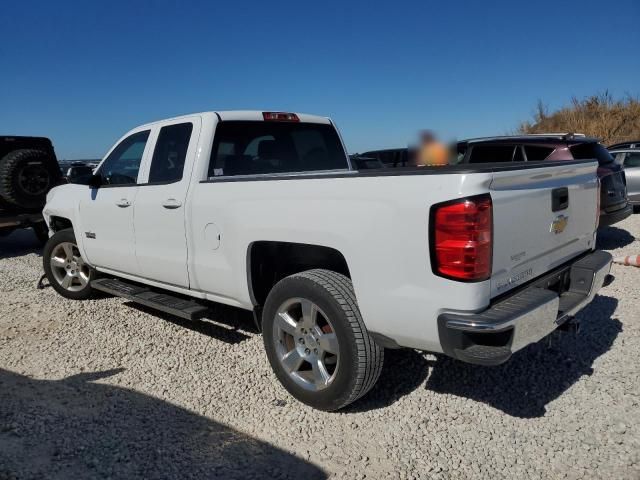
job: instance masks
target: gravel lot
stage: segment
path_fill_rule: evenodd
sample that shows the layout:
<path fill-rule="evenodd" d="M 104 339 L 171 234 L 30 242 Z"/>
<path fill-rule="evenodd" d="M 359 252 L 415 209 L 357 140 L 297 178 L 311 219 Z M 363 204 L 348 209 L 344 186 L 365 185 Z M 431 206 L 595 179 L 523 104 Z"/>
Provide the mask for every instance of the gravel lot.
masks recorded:
<path fill-rule="evenodd" d="M 18 232 L 0 240 L 0 480 L 19 478 L 403 478 L 640 478 L 640 290 L 640 269 L 614 265 L 616 280 L 581 313 L 583 328 L 578 338 L 566 335 L 555 337 L 550 350 L 544 342 L 526 348 L 505 365 L 492 368 L 470 366 L 441 357 L 409 351 L 389 351 L 381 381 L 367 397 L 338 414 L 319 413 L 292 400 L 271 374 L 259 335 L 253 330 L 250 315 L 222 307 L 213 312 L 210 321 L 190 323 L 143 310 L 113 297 L 78 303 L 62 299 L 50 288 L 39 291 L 34 288 L 41 271 L 41 259 L 30 232 Z M 616 255 L 640 253 L 640 214 L 600 234 L 599 244 Z"/>

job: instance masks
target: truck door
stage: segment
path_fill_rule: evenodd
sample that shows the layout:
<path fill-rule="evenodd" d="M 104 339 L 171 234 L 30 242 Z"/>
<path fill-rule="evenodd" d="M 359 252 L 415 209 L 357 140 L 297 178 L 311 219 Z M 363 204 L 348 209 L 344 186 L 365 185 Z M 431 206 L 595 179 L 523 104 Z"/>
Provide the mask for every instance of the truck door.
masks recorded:
<path fill-rule="evenodd" d="M 150 162 L 144 169 L 143 177 L 147 181 L 140 185 L 134 208 L 134 217 L 136 256 L 142 277 L 181 287 L 189 287 L 187 260 L 187 252 L 185 206 L 199 135 L 201 122 L 199 117 L 187 117 L 172 123 L 164 123 L 158 127 L 157 137 Z"/>
<path fill-rule="evenodd" d="M 102 177 L 101 188 L 88 188 L 86 195 L 79 203 L 81 223 L 77 229 L 77 234 L 81 235 L 87 259 L 92 265 L 130 274 L 138 274 L 135 253 L 135 244 L 133 220 L 133 207 L 138 189 L 138 178 L 140 166 L 146 152 L 150 130 L 147 129 L 130 134 L 115 146 L 101 164 L 95 174 Z"/>

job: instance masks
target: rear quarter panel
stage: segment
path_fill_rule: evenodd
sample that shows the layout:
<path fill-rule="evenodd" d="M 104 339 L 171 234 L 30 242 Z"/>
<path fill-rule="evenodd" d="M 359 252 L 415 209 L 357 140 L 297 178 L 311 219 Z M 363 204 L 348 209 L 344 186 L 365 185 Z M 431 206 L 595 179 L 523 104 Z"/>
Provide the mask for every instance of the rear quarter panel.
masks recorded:
<path fill-rule="evenodd" d="M 491 174 L 439 174 L 435 175 L 230 181 L 217 181 L 194 184 L 188 212 L 191 251 L 189 269 L 192 288 L 213 294 L 215 300 L 252 308 L 246 271 L 249 246 L 254 241 L 269 240 L 327 246 L 340 251 L 347 260 L 359 306 L 368 329 L 392 338 L 403 346 L 440 351 L 436 318 L 442 310 L 476 311 L 488 305 L 490 289 L 489 282 L 461 283 L 437 277 L 432 273 L 429 257 L 428 228 L 429 211 L 432 204 L 460 197 L 488 192 Z M 220 232 L 220 244 L 209 232 Z"/>

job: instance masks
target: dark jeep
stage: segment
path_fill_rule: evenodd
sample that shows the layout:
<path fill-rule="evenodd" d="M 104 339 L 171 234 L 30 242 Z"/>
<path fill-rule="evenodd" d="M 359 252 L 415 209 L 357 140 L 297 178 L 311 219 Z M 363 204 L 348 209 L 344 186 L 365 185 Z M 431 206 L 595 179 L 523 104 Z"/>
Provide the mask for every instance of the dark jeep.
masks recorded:
<path fill-rule="evenodd" d="M 46 241 L 48 234 L 41 212 L 46 200 L 46 196 L 49 190 L 63 181 L 52 143 L 47 137 L 0 136 L 0 236 L 7 235 L 17 228 L 33 228 L 39 240 Z"/>

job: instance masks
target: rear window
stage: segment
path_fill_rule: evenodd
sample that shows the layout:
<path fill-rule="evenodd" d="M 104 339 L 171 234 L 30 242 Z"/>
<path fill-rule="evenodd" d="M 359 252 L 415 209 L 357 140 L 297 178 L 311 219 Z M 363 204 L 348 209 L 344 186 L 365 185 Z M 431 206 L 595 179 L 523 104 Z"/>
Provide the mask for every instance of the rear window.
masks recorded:
<path fill-rule="evenodd" d="M 551 147 L 540 146 L 534 145 L 525 145 L 524 148 L 527 159 L 527 161 L 541 161 L 546 159 L 555 149 Z"/>
<path fill-rule="evenodd" d="M 605 147 L 598 143 L 592 142 L 594 143 L 582 143 L 569 147 L 574 159 L 578 160 L 597 159 L 600 165 L 607 164 L 613 162 L 613 158 L 609 152 Z"/>
<path fill-rule="evenodd" d="M 252 175 L 320 171 L 327 170 L 348 169 L 347 157 L 335 129 L 330 125 L 309 123 L 285 122 L 228 121 L 217 124 L 208 177 L 221 176 Z"/>
<path fill-rule="evenodd" d="M 513 160 L 515 146 L 511 145 L 474 145 L 472 148 L 468 163 L 485 163 L 508 162 L 514 161 Z"/>

